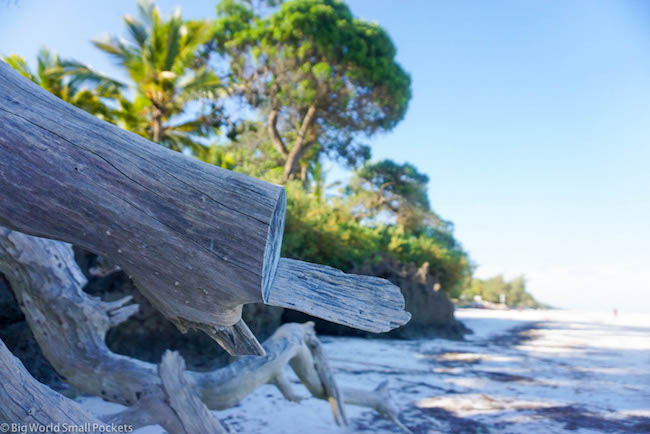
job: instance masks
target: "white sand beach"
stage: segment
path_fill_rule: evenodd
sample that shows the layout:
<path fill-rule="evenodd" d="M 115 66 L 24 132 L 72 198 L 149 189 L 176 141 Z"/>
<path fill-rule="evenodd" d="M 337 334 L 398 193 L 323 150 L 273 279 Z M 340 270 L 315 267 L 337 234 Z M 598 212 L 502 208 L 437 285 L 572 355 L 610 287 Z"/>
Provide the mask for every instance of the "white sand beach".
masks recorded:
<path fill-rule="evenodd" d="M 650 315 L 619 313 L 595 314 L 566 311 L 500 311 L 459 309 L 456 316 L 476 332 L 463 342 L 438 339 L 413 341 L 322 337 L 340 385 L 371 389 L 387 379 L 403 423 L 415 433 L 553 433 L 569 431 L 577 433 L 633 433 L 650 432 Z M 257 390 L 237 407 L 214 414 L 233 432 L 250 433 L 299 433 L 400 432 L 395 425 L 369 409 L 347 406 L 350 427 L 336 427 L 327 402 L 309 398 L 299 403 L 285 401 L 275 387 L 270 385 Z M 103 402 L 97 398 L 80 398 L 83 406 L 98 415 L 120 410 L 120 406 Z M 163 429 L 151 426 L 135 431 L 139 433 L 160 433 Z M 310 395 L 294 377 L 295 386 L 306 397 Z"/>

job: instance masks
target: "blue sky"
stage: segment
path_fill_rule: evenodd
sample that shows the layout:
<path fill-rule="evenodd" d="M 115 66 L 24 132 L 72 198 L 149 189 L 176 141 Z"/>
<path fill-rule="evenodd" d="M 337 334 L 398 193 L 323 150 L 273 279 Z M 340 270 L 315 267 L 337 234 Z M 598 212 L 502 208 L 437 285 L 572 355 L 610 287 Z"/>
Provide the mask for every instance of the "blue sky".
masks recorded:
<path fill-rule="evenodd" d="M 482 1 L 350 0 L 351 9 L 358 17 L 378 22 L 387 29 L 398 49 L 398 60 L 413 77 L 413 98 L 404 121 L 392 132 L 371 139 L 375 159 L 386 158 L 412 162 L 430 176 L 430 200 L 437 212 L 456 224 L 456 234 L 478 265 L 476 274 L 481 278 L 504 272 L 509 277 L 526 274 L 531 292 L 538 298 L 556 306 L 587 310 L 650 311 L 650 49 L 650 5 L 642 1 Z M 121 14 L 135 12 L 134 0 L 91 2 L 76 0 L 0 0 L 0 53 L 19 52 L 32 61 L 38 48 L 44 43 L 65 56 L 74 57 L 110 74 L 116 71 L 108 59 L 87 41 L 106 32 L 122 32 Z M 182 4 L 185 17 L 214 17 L 215 1 L 158 1 L 165 14 L 175 5 Z"/>

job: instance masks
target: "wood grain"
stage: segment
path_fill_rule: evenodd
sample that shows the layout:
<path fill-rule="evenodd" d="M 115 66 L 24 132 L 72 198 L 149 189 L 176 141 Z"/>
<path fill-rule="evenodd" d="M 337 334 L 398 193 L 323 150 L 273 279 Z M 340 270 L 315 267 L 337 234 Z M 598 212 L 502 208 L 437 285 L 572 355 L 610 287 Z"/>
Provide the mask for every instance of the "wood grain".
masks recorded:
<path fill-rule="evenodd" d="M 405 324 L 410 318 L 410 314 L 404 310 L 404 298 L 399 288 L 387 280 L 377 277 L 349 274 L 331 267 L 281 257 L 274 283 L 265 301 L 269 305 L 279 306 L 300 311 L 337 323 L 372 332 L 384 332 Z"/>
<path fill-rule="evenodd" d="M 131 275 L 144 295 L 168 318 L 176 323 L 197 323 L 216 328 L 234 325 L 240 320 L 242 303 L 260 302 L 266 286 L 271 285 L 279 257 L 284 222 L 285 194 L 282 187 L 204 163 L 151 142 L 142 137 L 105 122 L 55 97 L 0 62 L 0 224 L 30 234 L 70 242 L 107 258 Z"/>
<path fill-rule="evenodd" d="M 94 417 L 84 410 L 75 402 L 62 396 L 48 387 L 40 383 L 31 376 L 20 361 L 7 348 L 0 339 L 0 423 L 10 425 L 9 430 L 2 432 L 11 432 L 11 424 L 20 424 L 20 428 L 27 429 L 29 424 L 44 428 L 51 424 L 62 426 L 64 424 L 87 428 L 87 433 L 104 432 L 99 429 L 104 425 L 100 420 Z"/>

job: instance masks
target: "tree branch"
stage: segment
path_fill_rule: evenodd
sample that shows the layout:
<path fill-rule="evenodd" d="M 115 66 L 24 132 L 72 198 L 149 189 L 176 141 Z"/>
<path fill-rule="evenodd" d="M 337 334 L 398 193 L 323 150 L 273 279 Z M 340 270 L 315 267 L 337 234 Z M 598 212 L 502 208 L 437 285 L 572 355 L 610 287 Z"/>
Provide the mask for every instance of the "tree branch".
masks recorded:
<path fill-rule="evenodd" d="M 285 145 L 277 128 L 277 119 L 279 114 L 279 110 L 275 109 L 271 109 L 268 119 L 268 130 L 272 143 L 276 149 L 281 155 L 284 160 L 288 159 L 289 153 Z"/>
<path fill-rule="evenodd" d="M 185 373 L 185 363 L 179 353 L 167 350 L 163 357 L 158 370 L 159 375 L 162 381 L 166 397 L 166 401 L 180 420 L 185 432 L 188 434 L 200 433 L 211 434 L 222 434 L 226 432 L 219 422 L 214 418 L 208 409 L 199 399 L 193 391 L 192 385 Z"/>
<path fill-rule="evenodd" d="M 305 137 L 315 118 L 316 112 L 316 107 L 313 103 L 309 107 L 302 121 L 301 126 L 293 146 L 291 150 L 286 158 L 283 177 L 283 181 L 289 180 L 294 173 L 298 162 L 308 148 L 312 146 L 314 142 L 312 141 L 305 143 Z"/>

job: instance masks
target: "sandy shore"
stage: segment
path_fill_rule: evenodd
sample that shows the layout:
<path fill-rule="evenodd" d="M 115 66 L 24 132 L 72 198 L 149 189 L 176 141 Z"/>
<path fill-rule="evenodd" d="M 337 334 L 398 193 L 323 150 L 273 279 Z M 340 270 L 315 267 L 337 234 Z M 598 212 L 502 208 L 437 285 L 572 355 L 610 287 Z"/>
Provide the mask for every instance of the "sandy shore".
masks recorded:
<path fill-rule="evenodd" d="M 505 311 L 459 310 L 457 316 L 476 332 L 464 342 L 437 340 L 405 341 L 323 337 L 339 383 L 372 389 L 384 380 L 388 380 L 403 423 L 416 433 L 554 433 L 568 431 L 582 433 L 633 433 L 650 432 L 650 315 L 594 314 L 563 311 Z M 368 409 L 348 407 L 351 427 L 335 427 L 327 402 L 309 398 L 298 404 L 285 401 L 273 386 L 265 386 L 244 400 L 239 407 L 214 414 L 233 432 L 252 433 L 290 433 L 399 432 L 394 425 Z M 83 405 L 98 415 L 119 410 L 120 406 L 103 402 L 96 398 L 81 398 Z M 142 433 L 160 433 L 160 427 L 148 427 L 135 432 Z M 309 394 L 293 379 L 304 396 Z"/>

